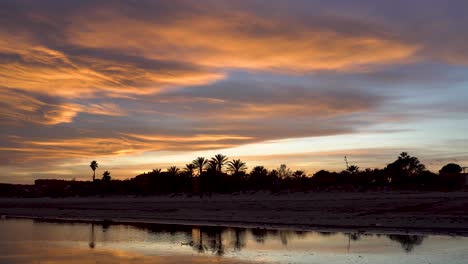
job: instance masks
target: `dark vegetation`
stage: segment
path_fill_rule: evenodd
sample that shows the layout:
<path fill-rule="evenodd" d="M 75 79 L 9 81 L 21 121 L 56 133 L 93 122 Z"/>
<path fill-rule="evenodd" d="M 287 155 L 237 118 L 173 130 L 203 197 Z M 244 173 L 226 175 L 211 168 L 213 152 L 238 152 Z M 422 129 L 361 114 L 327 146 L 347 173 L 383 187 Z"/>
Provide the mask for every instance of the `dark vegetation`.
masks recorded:
<path fill-rule="evenodd" d="M 428 171 L 418 158 L 409 155 L 403 151 L 396 160 L 382 169 L 366 169 L 362 170 L 357 166 L 347 164 L 347 168 L 340 172 L 332 172 L 321 170 L 308 177 L 303 170 L 292 171 L 282 164 L 278 169 L 268 170 L 262 166 L 253 167 L 248 173 L 246 164 L 240 160 L 229 161 L 226 156 L 219 154 L 210 159 L 199 157 L 182 169 L 172 166 L 165 170 L 157 169 L 126 180 L 112 180 L 110 171 L 104 171 L 102 179 L 95 179 L 95 172 L 99 164 L 95 161 L 91 162 L 90 166 L 93 172 L 93 181 L 36 180 L 35 185 L 22 185 L 0 184 L 0 196 L 9 197 L 17 196 L 28 197 L 50 196 L 54 197 L 104 195 L 154 195 L 184 193 L 192 195 L 210 195 L 214 193 L 234 193 L 254 191 L 269 191 L 273 193 L 279 193 L 285 191 L 363 191 L 372 190 L 376 191 L 391 190 L 451 191 L 465 188 L 467 174 L 462 173 L 462 167 L 456 164 L 448 164 L 441 169 L 438 174 Z"/>

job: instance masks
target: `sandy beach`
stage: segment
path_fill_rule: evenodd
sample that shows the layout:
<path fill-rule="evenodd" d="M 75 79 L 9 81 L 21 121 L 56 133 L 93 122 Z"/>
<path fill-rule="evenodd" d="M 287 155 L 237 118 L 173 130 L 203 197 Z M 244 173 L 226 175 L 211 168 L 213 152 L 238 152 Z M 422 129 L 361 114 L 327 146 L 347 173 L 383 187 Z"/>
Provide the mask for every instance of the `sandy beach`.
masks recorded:
<path fill-rule="evenodd" d="M 0 198 L 0 214 L 4 217 L 19 217 L 49 219 L 66 219 L 78 221 L 108 221 L 126 223 L 165 223 L 232 226 L 259 228 L 318 229 L 330 229 L 368 231 L 400 231 L 407 232 L 468 234 L 468 192 L 389 192 L 381 193 L 371 192 L 361 193 L 322 192 L 318 193 L 287 193 L 275 195 L 267 193 L 258 193 L 231 195 L 214 195 L 210 197 L 202 197 L 181 195 L 175 196 L 141 197 L 99 197 L 77 198 Z"/>

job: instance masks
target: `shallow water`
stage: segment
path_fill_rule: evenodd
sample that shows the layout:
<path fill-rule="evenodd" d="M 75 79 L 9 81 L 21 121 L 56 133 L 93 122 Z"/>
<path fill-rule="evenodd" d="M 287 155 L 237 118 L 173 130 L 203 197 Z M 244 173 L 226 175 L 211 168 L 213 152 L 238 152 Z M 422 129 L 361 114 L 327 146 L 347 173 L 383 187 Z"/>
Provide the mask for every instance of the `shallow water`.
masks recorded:
<path fill-rule="evenodd" d="M 61 222 L 42 222 L 30 220 L 2 219 L 0 223 L 0 263 L 173 263 L 433 263 L 467 263 L 468 255 L 468 237 L 434 236 L 420 235 L 343 233 L 315 232 L 303 232 L 276 230 L 231 228 L 144 224 L 138 225 L 115 225 Z"/>

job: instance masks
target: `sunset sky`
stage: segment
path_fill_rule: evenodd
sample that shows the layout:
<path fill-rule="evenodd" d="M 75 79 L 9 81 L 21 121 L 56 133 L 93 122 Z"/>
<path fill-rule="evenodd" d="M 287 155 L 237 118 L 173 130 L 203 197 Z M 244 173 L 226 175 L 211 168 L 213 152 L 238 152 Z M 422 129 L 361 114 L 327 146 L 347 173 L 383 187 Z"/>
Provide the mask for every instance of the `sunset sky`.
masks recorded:
<path fill-rule="evenodd" d="M 38 178 L 91 179 L 90 161 L 97 160 L 100 165 L 97 174 L 110 169 L 113 178 L 125 179 L 155 168 L 166 168 L 171 165 L 183 166 L 199 156 L 210 157 L 219 152 L 246 161 L 249 169 L 259 164 L 271 169 L 284 163 L 293 169 L 302 169 L 311 174 L 320 169 L 341 170 L 345 168 L 343 157 L 360 167 L 384 167 L 404 151 L 418 157 L 433 171 L 452 161 L 468 167 L 468 0 L 381 0 L 322 0 L 239 0 L 96 1 L 2 0 L 0 6 L 0 182 L 29 183 Z"/>

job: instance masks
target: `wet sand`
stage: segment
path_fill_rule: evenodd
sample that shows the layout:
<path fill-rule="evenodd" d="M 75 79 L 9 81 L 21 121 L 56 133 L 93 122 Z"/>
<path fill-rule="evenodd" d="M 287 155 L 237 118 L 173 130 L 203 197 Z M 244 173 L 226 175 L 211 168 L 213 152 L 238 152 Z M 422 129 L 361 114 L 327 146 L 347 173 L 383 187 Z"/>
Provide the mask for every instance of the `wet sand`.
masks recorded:
<path fill-rule="evenodd" d="M 149 197 L 104 197 L 70 198 L 0 198 L 0 215 L 7 217 L 17 217 L 51 219 L 66 219 L 78 221 L 103 221 L 129 223 L 165 223 L 230 226 L 260 228 L 294 229 L 303 230 L 322 229 L 372 231 L 388 231 L 457 234 L 468 234 L 468 192 L 389 192 L 381 193 L 371 192 L 361 193 L 322 192 L 318 193 L 298 193 L 274 195 L 267 193 L 259 193 L 232 195 L 216 195 L 200 198 L 196 196 L 190 197 L 185 195 Z"/>

